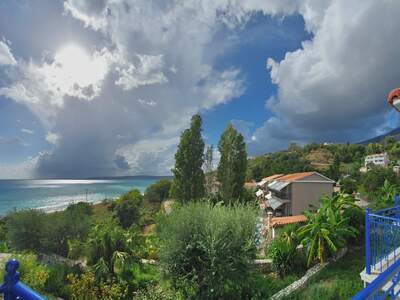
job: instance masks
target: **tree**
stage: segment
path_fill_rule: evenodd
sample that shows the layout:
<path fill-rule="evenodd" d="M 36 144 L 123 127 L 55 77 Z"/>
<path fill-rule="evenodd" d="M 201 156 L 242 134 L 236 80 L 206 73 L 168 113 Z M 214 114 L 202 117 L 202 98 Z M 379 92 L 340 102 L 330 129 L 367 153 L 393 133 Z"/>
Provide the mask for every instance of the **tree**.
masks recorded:
<path fill-rule="evenodd" d="M 399 181 L 395 173 L 390 169 L 377 166 L 372 166 L 369 171 L 362 175 L 361 180 L 361 186 L 371 201 L 375 198 L 377 193 L 383 185 L 386 179 L 390 184 L 398 185 Z"/>
<path fill-rule="evenodd" d="M 133 224 L 138 223 L 141 216 L 141 205 L 143 200 L 143 196 L 141 194 L 139 190 L 135 189 L 128 192 L 121 196 L 114 208 L 117 217 L 121 225 L 125 229 L 129 227 Z"/>
<path fill-rule="evenodd" d="M 381 209 L 390 207 L 394 206 L 394 196 L 398 194 L 399 190 L 398 186 L 395 185 L 391 183 L 386 179 L 385 180 L 383 184 L 376 193 L 374 197 L 374 201 L 373 201 L 371 206 L 375 209 Z"/>
<path fill-rule="evenodd" d="M 316 260 L 322 263 L 331 255 L 336 252 L 339 248 L 344 246 L 346 242 L 346 238 L 356 236 L 357 230 L 348 224 L 349 219 L 342 215 L 346 208 L 351 207 L 355 208 L 354 199 L 339 194 L 333 197 L 323 197 L 321 200 L 320 207 L 316 213 L 312 213 L 307 211 L 305 213 L 307 220 L 307 224 L 299 228 L 298 233 L 302 243 L 305 247 L 307 252 L 307 264 L 308 266 Z"/>
<path fill-rule="evenodd" d="M 201 135 L 201 131 L 202 121 L 200 115 L 194 115 L 191 120 L 191 125 L 189 129 L 184 130 L 180 138 L 180 142 L 175 157 L 175 168 L 172 170 L 174 175 L 171 192 L 172 196 L 182 202 L 186 202 L 193 199 L 198 199 L 204 196 L 204 187 L 205 177 L 202 168 L 204 161 L 204 142 Z"/>
<path fill-rule="evenodd" d="M 334 158 L 333 162 L 329 167 L 327 174 L 330 178 L 336 181 L 339 179 L 340 175 L 340 159 L 338 155 L 335 155 Z"/>
<path fill-rule="evenodd" d="M 375 154 L 380 153 L 383 151 L 383 146 L 381 144 L 377 143 L 371 143 L 367 145 L 366 152 L 367 155 Z"/>
<path fill-rule="evenodd" d="M 212 193 L 212 187 L 214 178 L 213 173 L 213 155 L 214 149 L 212 145 L 207 147 L 205 154 L 204 168 L 205 176 L 205 186 L 206 194 L 209 195 Z"/>
<path fill-rule="evenodd" d="M 171 187 L 171 180 L 167 179 L 162 179 L 147 187 L 144 196 L 145 200 L 146 200 L 152 203 L 160 203 L 168 198 L 169 196 L 170 191 Z"/>
<path fill-rule="evenodd" d="M 345 177 L 340 180 L 340 184 L 341 192 L 349 194 L 352 194 L 357 191 L 357 188 L 358 184 L 356 180 L 349 176 Z"/>
<path fill-rule="evenodd" d="M 255 237 L 257 218 L 257 211 L 253 206 L 237 205 L 230 207 L 219 205 L 215 206 L 205 202 L 194 202 L 174 209 L 171 214 L 161 216 L 157 229 L 160 240 L 160 262 L 166 275 L 171 279 L 173 286 L 179 288 L 183 293 L 184 299 L 251 299 L 243 294 L 252 279 L 252 273 L 254 266 L 253 261 L 256 256 L 256 248 Z"/>
<path fill-rule="evenodd" d="M 29 210 L 25 210 L 12 213 L 8 216 L 8 219 L 6 224 L 7 230 L 7 235 L 10 242 L 11 246 L 16 248 L 18 250 L 26 250 L 43 251 L 45 250 L 42 243 L 44 236 L 44 231 L 47 225 L 45 219 L 45 213 L 38 210 L 31 209 Z"/>
<path fill-rule="evenodd" d="M 247 158 L 246 147 L 243 136 L 234 129 L 231 123 L 229 123 L 221 136 L 218 147 L 221 156 L 217 173 L 217 177 L 221 184 L 221 193 L 223 198 L 226 203 L 231 203 L 234 201 L 239 199 L 242 193 L 246 176 L 247 162 Z"/>

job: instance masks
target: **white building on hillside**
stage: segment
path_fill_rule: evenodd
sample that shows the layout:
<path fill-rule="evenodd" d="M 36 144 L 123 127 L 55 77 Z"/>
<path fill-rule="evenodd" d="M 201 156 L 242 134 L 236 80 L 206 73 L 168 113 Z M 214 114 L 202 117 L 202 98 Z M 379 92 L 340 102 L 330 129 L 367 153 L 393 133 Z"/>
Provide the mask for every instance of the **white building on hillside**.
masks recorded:
<path fill-rule="evenodd" d="M 377 154 L 369 155 L 365 157 L 365 162 L 364 166 L 366 167 L 370 164 L 383 167 L 388 167 L 389 161 L 389 157 L 387 153 L 380 153 L 382 154 Z"/>

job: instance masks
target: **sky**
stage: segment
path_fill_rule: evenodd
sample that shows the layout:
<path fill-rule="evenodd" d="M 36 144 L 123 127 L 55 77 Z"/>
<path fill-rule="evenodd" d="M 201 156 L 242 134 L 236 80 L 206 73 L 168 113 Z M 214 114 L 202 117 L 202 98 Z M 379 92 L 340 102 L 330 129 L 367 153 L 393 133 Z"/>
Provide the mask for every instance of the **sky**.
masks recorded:
<path fill-rule="evenodd" d="M 97 0 L 58 0 L 2 0 L 0 4 L 0 179 L 37 178 L 82 178 L 102 176 L 151 175 L 169 175 L 174 163 L 174 156 L 181 131 L 187 127 L 193 114 L 199 113 L 203 119 L 203 135 L 206 144 L 217 146 L 219 137 L 228 121 L 245 136 L 249 157 L 285 149 L 289 143 L 330 142 L 357 142 L 398 127 L 398 117 L 385 102 L 388 91 L 400 85 L 400 41 L 398 37 L 400 0 L 334 0 L 245 0 Z"/>

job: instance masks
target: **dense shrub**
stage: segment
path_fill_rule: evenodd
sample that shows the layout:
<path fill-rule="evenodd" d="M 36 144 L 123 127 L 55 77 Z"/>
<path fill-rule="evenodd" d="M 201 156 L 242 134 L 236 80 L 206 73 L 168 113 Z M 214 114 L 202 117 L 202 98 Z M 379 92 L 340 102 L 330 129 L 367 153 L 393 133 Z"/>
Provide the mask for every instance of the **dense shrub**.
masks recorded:
<path fill-rule="evenodd" d="M 49 269 L 44 265 L 39 263 L 36 254 L 26 253 L 28 254 L 16 255 L 12 256 L 19 261 L 20 265 L 18 270 L 20 273 L 22 282 L 27 285 L 34 290 L 38 291 L 39 293 L 43 293 L 45 289 L 44 288 L 47 281 L 49 277 Z M 4 268 L 0 268 L 0 278 L 4 278 Z"/>
<path fill-rule="evenodd" d="M 349 219 L 344 216 L 344 211 L 350 208 L 359 209 L 355 204 L 353 198 L 341 194 L 337 194 L 331 197 L 323 196 L 320 201 L 320 206 L 316 213 L 304 212 L 308 222 L 298 229 L 298 234 L 301 239 L 301 241 L 307 252 L 307 265 L 309 266 L 316 261 L 322 263 L 324 262 L 341 248 L 345 246 L 349 238 L 355 238 L 359 233 L 356 228 L 349 225 Z"/>
<path fill-rule="evenodd" d="M 282 277 L 287 274 L 291 272 L 294 264 L 295 256 L 296 252 L 296 248 L 289 244 L 281 238 L 278 238 L 273 240 L 271 244 L 268 248 L 267 252 L 268 257 L 272 259 L 272 269 L 276 272 Z"/>
<path fill-rule="evenodd" d="M 97 282 L 94 274 L 88 271 L 79 276 L 71 274 L 67 277 L 70 283 L 68 287 L 70 295 L 70 300 L 95 300 L 99 299 L 106 300 L 125 299 L 124 298 L 128 289 L 123 285 L 111 280 Z"/>
<path fill-rule="evenodd" d="M 375 200 L 376 195 L 384 184 L 385 180 L 386 181 L 391 184 L 399 186 L 399 180 L 395 173 L 390 169 L 377 166 L 373 166 L 370 170 L 361 176 L 361 186 L 363 190 L 368 196 L 371 200 Z"/>
<path fill-rule="evenodd" d="M 266 250 L 266 255 L 272 259 L 272 267 L 273 271 L 277 272 L 281 277 L 285 276 L 291 273 L 299 273 L 304 270 L 306 265 L 304 253 L 299 249 L 296 248 L 300 243 L 299 239 L 297 235 L 298 225 L 292 224 L 284 227 L 280 232 L 279 237 L 273 240 L 269 247 Z"/>
<path fill-rule="evenodd" d="M 47 292 L 55 296 L 61 297 L 65 299 L 70 299 L 70 291 L 68 285 L 68 281 L 67 276 L 71 274 L 77 275 L 81 273 L 81 269 L 77 266 L 75 267 L 71 267 L 64 264 L 58 263 L 60 264 L 52 264 L 48 266 L 49 276 L 45 284 L 44 289 Z"/>
<path fill-rule="evenodd" d="M 199 202 L 175 208 L 170 215 L 161 217 L 160 221 L 157 227 L 159 236 L 161 240 L 160 260 L 166 275 L 170 278 L 174 286 L 180 289 L 186 298 L 216 299 L 227 298 L 234 299 L 243 298 L 246 288 L 251 284 L 253 268 L 252 260 L 256 257 L 255 236 L 255 227 L 257 219 L 257 211 L 247 206 L 234 206 L 230 208 L 221 206 L 213 206 L 209 203 Z"/>
<path fill-rule="evenodd" d="M 146 200 L 152 203 L 160 203 L 168 198 L 171 186 L 171 180 L 166 179 L 162 179 L 151 185 L 146 188 L 145 194 L 144 196 Z"/>
<path fill-rule="evenodd" d="M 133 224 L 138 224 L 142 213 L 141 212 L 141 206 L 143 201 L 143 197 L 139 190 L 135 189 L 126 193 L 119 198 L 114 206 L 114 210 L 117 217 L 121 226 L 125 229 L 129 227 Z"/>
<path fill-rule="evenodd" d="M 340 184 L 341 192 L 348 194 L 352 194 L 357 191 L 358 183 L 356 180 L 351 177 L 346 177 L 340 180 Z"/>
<path fill-rule="evenodd" d="M 164 287 L 160 285 L 152 285 L 148 287 L 140 290 L 139 290 L 136 295 L 134 299 L 147 300 L 174 300 L 183 299 L 175 292 L 172 289 Z"/>
<path fill-rule="evenodd" d="M 8 217 L 6 226 L 7 228 L 7 237 L 10 242 L 11 246 L 18 250 L 30 250 L 43 251 L 44 249 L 43 245 L 44 231 L 46 227 L 45 213 L 37 210 L 30 209 L 11 213 Z"/>
<path fill-rule="evenodd" d="M 91 205 L 83 203 L 70 205 L 65 211 L 49 214 L 36 210 L 24 210 L 12 213 L 8 216 L 6 226 L 8 231 L 7 236 L 10 246 L 18 250 L 33 250 L 38 252 L 53 253 L 65 256 L 68 254 L 68 240 L 73 239 L 81 241 L 87 238 L 91 222 Z"/>

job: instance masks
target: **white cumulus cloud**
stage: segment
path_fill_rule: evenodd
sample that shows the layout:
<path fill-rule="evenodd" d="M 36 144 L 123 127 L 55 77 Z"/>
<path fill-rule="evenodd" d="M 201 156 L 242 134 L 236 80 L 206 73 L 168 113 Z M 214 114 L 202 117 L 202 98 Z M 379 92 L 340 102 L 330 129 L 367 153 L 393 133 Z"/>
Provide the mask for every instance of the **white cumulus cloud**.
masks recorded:
<path fill-rule="evenodd" d="M 14 65 L 17 63 L 11 51 L 9 46 L 6 42 L 5 40 L 0 40 L 0 65 Z"/>

